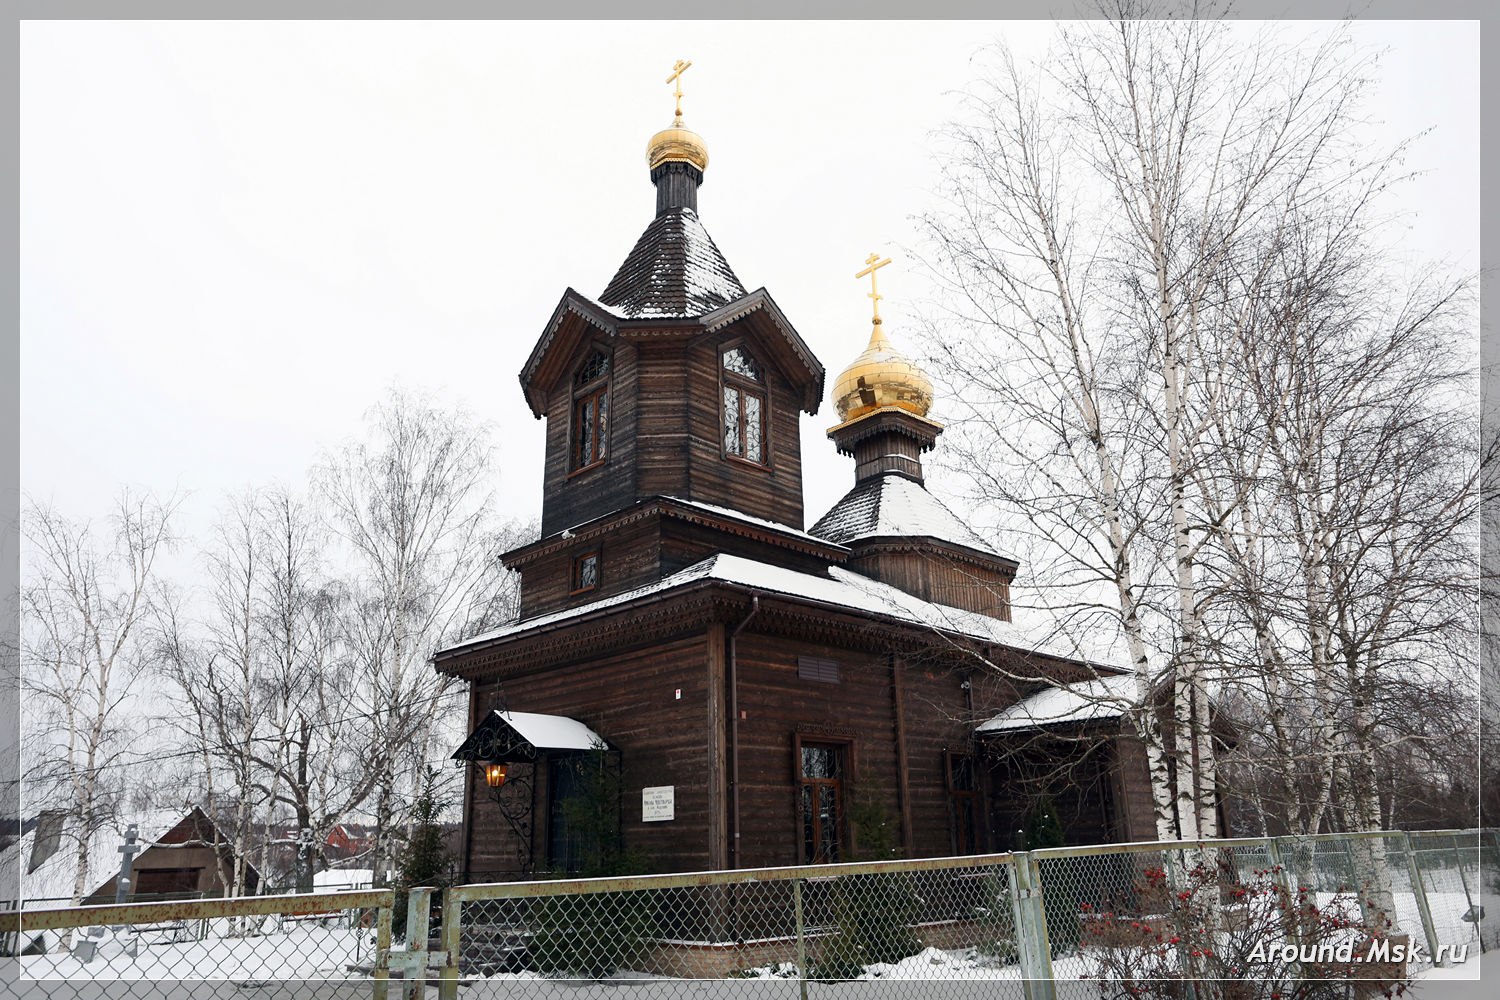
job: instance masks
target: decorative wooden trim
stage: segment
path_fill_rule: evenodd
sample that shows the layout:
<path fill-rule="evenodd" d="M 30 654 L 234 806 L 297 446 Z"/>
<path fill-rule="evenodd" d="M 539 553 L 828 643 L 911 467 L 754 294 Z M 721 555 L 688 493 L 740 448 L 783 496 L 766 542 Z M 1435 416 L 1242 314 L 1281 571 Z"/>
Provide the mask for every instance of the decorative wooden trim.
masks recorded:
<path fill-rule="evenodd" d="M 856 557 L 878 553 L 917 552 L 965 563 L 1013 577 L 1020 563 L 1011 557 L 996 553 L 988 553 L 928 535 L 868 535 L 850 539 L 844 544 L 854 552 Z"/>
<path fill-rule="evenodd" d="M 791 349 L 793 355 L 812 377 L 805 385 L 801 409 L 811 414 L 816 414 L 822 401 L 825 378 L 824 368 L 763 286 L 701 317 L 701 321 L 706 332 L 715 332 L 755 313 L 761 313 Z"/>
<path fill-rule="evenodd" d="M 545 416 L 545 400 L 533 392 L 533 385 L 564 321 L 571 315 L 577 316 L 609 337 L 614 337 L 620 318 L 609 312 L 607 307 L 595 302 L 570 287 L 565 291 L 521 371 L 519 379 L 534 416 L 539 419 Z"/>
<path fill-rule="evenodd" d="M 604 609 L 596 616 L 566 622 L 560 627 L 504 637 L 492 644 L 457 650 L 433 661 L 438 672 L 469 679 L 504 679 L 563 666 L 602 652 L 621 652 L 690 635 L 713 621 L 727 618 L 744 605 L 704 587 L 685 593 L 675 593 L 648 607 L 626 603 Z"/>
<path fill-rule="evenodd" d="M 831 726 L 817 723 L 797 722 L 794 727 L 797 734 L 816 737 L 836 741 L 854 741 L 858 735 L 856 730 L 845 727 Z M 800 760 L 797 765 L 800 769 Z"/>
<path fill-rule="evenodd" d="M 546 556 L 599 535 L 605 535 L 643 519 L 658 515 L 701 525 L 817 557 L 838 564 L 846 563 L 851 550 L 842 544 L 813 538 L 788 526 L 784 530 L 740 520 L 729 515 L 719 515 L 667 497 L 655 497 L 639 501 L 634 506 L 607 514 L 568 529 L 568 538 L 558 533 L 501 554 L 506 568 L 517 569 Z"/>
<path fill-rule="evenodd" d="M 440 655 L 433 663 L 440 672 L 470 679 L 506 678 L 573 662 L 601 651 L 616 651 L 662 641 L 694 631 L 713 621 L 743 618 L 752 588 L 709 578 L 666 592 L 616 604 L 548 625 Z M 937 653 L 952 663 L 977 654 L 993 658 L 997 651 L 1010 649 L 993 643 L 950 636 L 940 639 L 933 628 L 912 623 L 870 621 L 853 609 L 840 610 L 821 605 L 799 603 L 795 597 L 763 593 L 753 630 L 758 634 L 781 635 L 854 650 L 915 655 Z M 1011 653 L 1067 663 L 1049 655 L 1011 649 Z"/>
<path fill-rule="evenodd" d="M 921 453 L 935 447 L 936 439 L 944 429 L 942 424 L 894 405 L 885 405 L 829 429 L 827 434 L 840 452 L 853 455 L 855 446 L 866 440 L 884 434 L 895 433 L 909 438 L 918 443 Z"/>

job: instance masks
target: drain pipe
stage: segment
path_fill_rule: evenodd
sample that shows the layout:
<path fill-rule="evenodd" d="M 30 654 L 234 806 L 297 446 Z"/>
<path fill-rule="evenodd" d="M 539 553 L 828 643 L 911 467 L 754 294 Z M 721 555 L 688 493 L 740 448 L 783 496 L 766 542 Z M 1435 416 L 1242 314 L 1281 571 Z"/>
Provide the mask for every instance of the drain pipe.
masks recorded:
<path fill-rule="evenodd" d="M 731 796 L 731 844 L 733 856 L 730 866 L 733 870 L 740 868 L 740 804 L 738 724 L 740 717 L 737 700 L 737 638 L 740 633 L 759 612 L 759 594 L 753 592 L 751 610 L 729 635 L 728 646 L 729 694 L 730 702 Z"/>

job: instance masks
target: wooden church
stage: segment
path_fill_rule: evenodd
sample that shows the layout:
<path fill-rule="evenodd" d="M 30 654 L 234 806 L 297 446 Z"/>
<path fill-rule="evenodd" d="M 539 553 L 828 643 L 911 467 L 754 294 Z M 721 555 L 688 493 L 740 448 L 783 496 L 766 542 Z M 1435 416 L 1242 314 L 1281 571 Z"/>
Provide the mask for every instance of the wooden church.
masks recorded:
<path fill-rule="evenodd" d="M 805 528 L 799 414 L 821 411 L 826 371 L 765 287 L 749 291 L 715 245 L 697 211 L 709 153 L 702 138 L 683 126 L 680 83 L 676 119 L 647 146 L 656 214 L 598 298 L 566 290 L 519 375 L 523 392 L 546 432 L 541 538 L 501 557 L 521 578 L 520 620 L 437 653 L 435 669 L 469 682 L 469 736 L 453 756 L 467 765 L 461 877 L 473 881 L 579 869 L 577 800 L 608 786 L 615 837 L 656 871 L 745 868 L 868 857 L 876 815 L 882 841 L 907 858 L 1010 849 L 1041 788 L 1054 803 L 1071 843 L 1155 838 L 1144 756 L 1114 702 L 1089 691 L 1122 688 L 1118 669 L 1091 665 L 1040 645 L 1010 620 L 1009 589 L 1019 564 L 973 531 L 924 486 L 922 456 L 939 442 L 930 381 L 892 346 L 879 319 L 875 256 L 867 262 L 876 308 L 869 344 L 833 383 L 833 448 L 854 460 L 852 489 Z M 611 786 L 583 781 L 585 759 L 610 769 Z M 1060 691 L 1041 677 L 1076 685 Z"/>

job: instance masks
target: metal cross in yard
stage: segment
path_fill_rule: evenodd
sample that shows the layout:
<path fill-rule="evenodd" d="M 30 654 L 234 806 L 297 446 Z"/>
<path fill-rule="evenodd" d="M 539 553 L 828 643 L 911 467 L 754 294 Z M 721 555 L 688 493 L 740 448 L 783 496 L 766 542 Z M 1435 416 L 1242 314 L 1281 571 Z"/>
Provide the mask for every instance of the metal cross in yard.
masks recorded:
<path fill-rule="evenodd" d="M 117 882 L 115 902 L 121 904 L 125 902 L 131 886 L 131 873 L 134 856 L 141 850 L 141 845 L 137 842 L 138 830 L 136 824 L 131 824 L 127 829 L 125 834 L 126 842 L 117 849 L 122 855 L 120 872 Z"/>

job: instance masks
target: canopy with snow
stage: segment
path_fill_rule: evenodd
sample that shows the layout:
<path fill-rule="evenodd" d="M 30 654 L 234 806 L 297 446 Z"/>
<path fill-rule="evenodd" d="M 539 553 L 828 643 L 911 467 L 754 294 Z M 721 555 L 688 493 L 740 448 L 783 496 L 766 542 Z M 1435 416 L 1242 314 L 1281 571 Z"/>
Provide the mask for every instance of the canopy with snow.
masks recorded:
<path fill-rule="evenodd" d="M 534 762 L 542 757 L 580 753 L 595 749 L 614 749 L 609 743 L 582 722 L 563 716 L 493 710 L 481 721 L 452 755 L 452 759 L 461 761 Z"/>
<path fill-rule="evenodd" d="M 1075 684 L 1044 688 L 1011 705 L 977 727 L 976 732 L 982 734 L 1118 719 L 1137 704 L 1134 675 L 1125 674 L 1098 678 Z"/>

